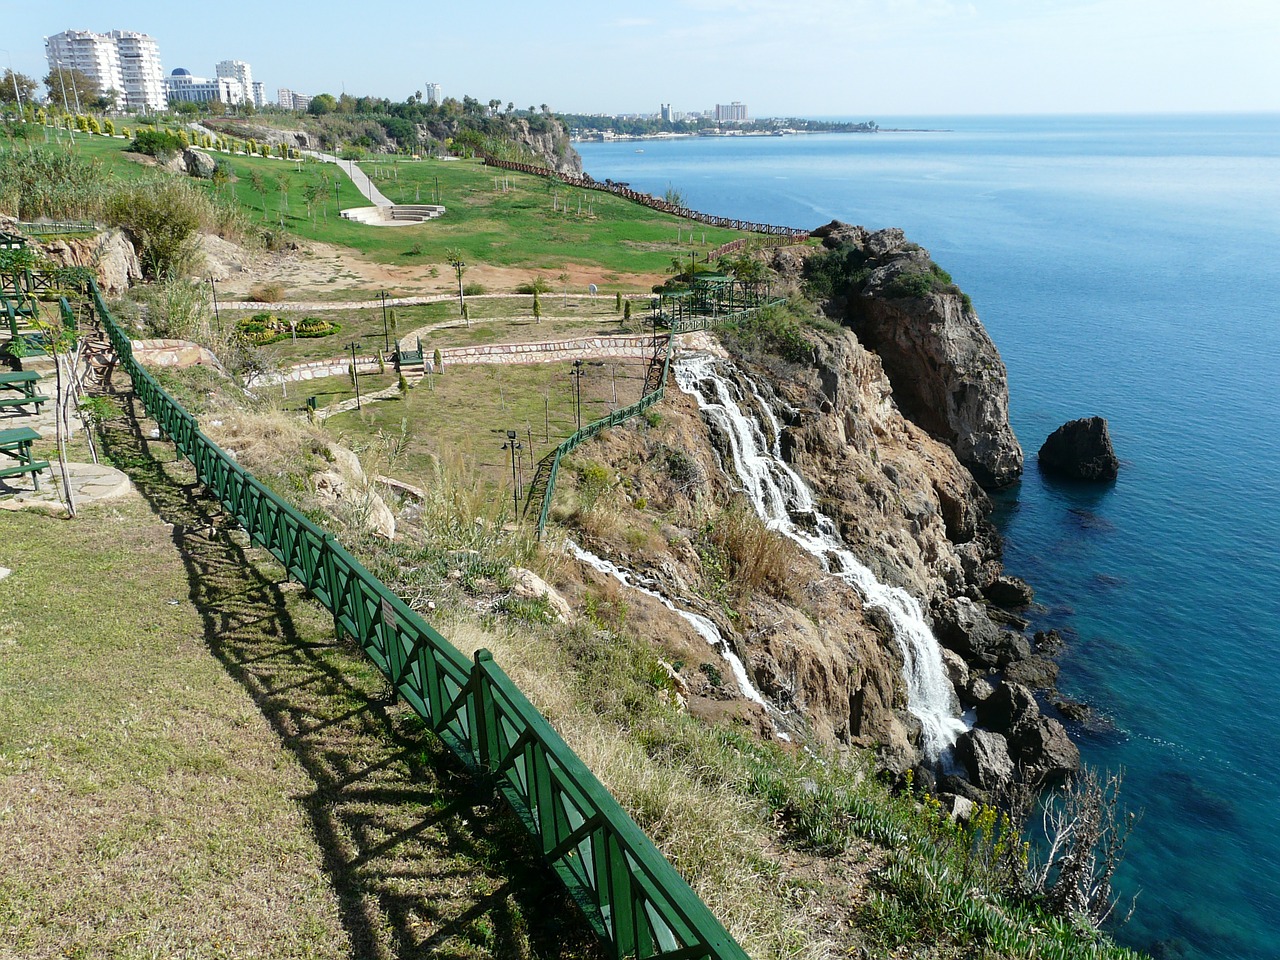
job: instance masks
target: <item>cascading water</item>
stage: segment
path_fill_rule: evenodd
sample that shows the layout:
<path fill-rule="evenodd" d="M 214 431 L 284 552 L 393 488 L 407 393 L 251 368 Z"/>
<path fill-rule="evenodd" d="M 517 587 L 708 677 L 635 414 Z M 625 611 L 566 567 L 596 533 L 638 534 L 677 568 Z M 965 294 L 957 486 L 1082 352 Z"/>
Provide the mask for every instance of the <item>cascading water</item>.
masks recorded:
<path fill-rule="evenodd" d="M 726 437 L 733 456 L 733 467 L 756 511 L 769 528 L 788 537 L 818 559 L 824 568 L 855 586 L 869 605 L 884 610 L 892 623 L 895 640 L 903 657 L 909 710 L 923 726 L 923 751 L 929 761 L 939 761 L 967 726 L 958 716 L 958 703 L 943 664 L 940 648 L 925 620 L 918 602 L 903 589 L 882 584 L 843 544 L 832 520 L 818 511 L 808 484 L 783 461 L 779 445 L 780 427 L 770 407 L 748 378 L 742 377 L 754 394 L 756 405 L 769 420 L 773 439 L 770 444 L 760 421 L 742 411 L 729 381 L 719 372 L 717 359 L 697 355 L 679 358 L 672 366 L 679 389 L 695 398 L 707 422 Z M 801 515 L 813 519 L 812 531 L 797 525 L 792 518 Z"/>
<path fill-rule="evenodd" d="M 576 558 L 601 572 L 612 576 L 624 585 L 656 599 L 667 608 L 688 622 L 701 637 L 720 654 L 730 668 L 743 696 L 752 701 L 767 707 L 767 703 L 751 682 L 741 660 L 734 652 L 713 621 L 701 615 L 680 608 L 659 592 L 636 582 L 634 575 L 610 562 L 580 547 L 571 541 L 567 541 L 569 548 Z"/>

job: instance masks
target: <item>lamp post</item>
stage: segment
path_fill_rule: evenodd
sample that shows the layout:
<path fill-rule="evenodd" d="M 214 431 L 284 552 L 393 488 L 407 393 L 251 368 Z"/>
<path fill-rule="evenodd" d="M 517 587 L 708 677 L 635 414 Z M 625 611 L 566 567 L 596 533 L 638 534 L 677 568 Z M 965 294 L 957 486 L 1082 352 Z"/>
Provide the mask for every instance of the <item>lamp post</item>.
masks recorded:
<path fill-rule="evenodd" d="M 357 409 L 362 411 L 361 399 L 358 380 L 358 372 L 356 358 L 356 350 L 362 345 L 357 341 L 351 341 L 348 346 L 350 347 L 352 360 L 352 376 L 357 402 Z"/>
<path fill-rule="evenodd" d="M 387 294 L 385 290 L 381 290 L 379 295 L 382 302 L 382 313 L 384 328 L 384 352 L 389 352 L 389 341 L 388 322 L 386 302 L 387 298 Z"/>
<path fill-rule="evenodd" d="M 512 469 L 513 491 L 513 505 L 517 514 L 519 509 L 519 493 L 522 486 L 522 478 L 519 474 L 520 467 L 519 462 L 519 451 L 523 450 L 523 445 L 516 440 L 517 434 L 515 430 L 506 430 L 507 441 L 501 449 L 510 451 Z"/>
<path fill-rule="evenodd" d="M 576 429 L 580 431 L 582 427 L 581 414 L 581 380 L 583 372 L 583 362 L 580 358 L 573 361 L 573 368 L 572 375 L 574 380 L 575 414 Z"/>
<path fill-rule="evenodd" d="M 220 328 L 220 320 L 218 304 L 216 293 L 216 285 L 214 277 L 210 274 L 209 281 L 211 286 L 213 307 L 215 312 L 215 320 Z"/>
<path fill-rule="evenodd" d="M 9 70 L 13 84 L 17 107 L 20 120 L 24 119 L 21 98 L 19 88 L 17 83 L 16 74 L 13 69 L 11 53 L 8 49 L 0 48 L 3 49 L 8 59 Z"/>

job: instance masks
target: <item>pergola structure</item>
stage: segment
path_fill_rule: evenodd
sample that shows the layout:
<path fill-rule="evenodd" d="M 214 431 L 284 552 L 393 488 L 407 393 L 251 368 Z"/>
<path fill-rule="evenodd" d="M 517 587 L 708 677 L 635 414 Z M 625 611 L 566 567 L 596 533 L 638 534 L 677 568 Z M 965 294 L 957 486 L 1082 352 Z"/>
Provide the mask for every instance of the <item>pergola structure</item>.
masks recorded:
<path fill-rule="evenodd" d="M 738 280 L 725 273 L 697 273 L 687 287 L 663 292 L 654 297 L 652 306 L 656 316 L 666 323 L 678 323 L 683 320 L 701 317 L 719 317 L 766 303 L 769 299 L 769 289 L 767 284 L 752 283 Z"/>

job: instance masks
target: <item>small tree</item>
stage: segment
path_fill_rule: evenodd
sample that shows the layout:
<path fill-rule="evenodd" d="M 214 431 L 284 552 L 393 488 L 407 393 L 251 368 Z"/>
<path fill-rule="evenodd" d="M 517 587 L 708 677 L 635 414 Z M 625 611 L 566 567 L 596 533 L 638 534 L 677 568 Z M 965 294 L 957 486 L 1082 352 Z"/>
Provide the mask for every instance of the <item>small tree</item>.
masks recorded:
<path fill-rule="evenodd" d="M 434 371 L 438 374 L 442 374 L 444 370 L 443 360 L 441 351 L 438 347 L 433 350 L 433 365 Z"/>
<path fill-rule="evenodd" d="M 536 323 L 541 323 L 541 311 L 539 295 L 538 291 L 535 288 L 533 295 L 532 313 Z"/>
<path fill-rule="evenodd" d="M 623 299 L 620 291 L 615 294 L 615 309 L 617 312 L 621 312 L 623 308 Z"/>

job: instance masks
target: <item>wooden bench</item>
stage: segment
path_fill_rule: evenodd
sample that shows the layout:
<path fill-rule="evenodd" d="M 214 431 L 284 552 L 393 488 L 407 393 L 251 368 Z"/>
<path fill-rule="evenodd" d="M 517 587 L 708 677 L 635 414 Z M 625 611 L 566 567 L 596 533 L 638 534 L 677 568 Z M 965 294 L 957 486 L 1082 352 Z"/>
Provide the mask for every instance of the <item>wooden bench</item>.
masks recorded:
<path fill-rule="evenodd" d="M 49 469 L 50 465 L 48 461 L 37 461 L 32 458 L 31 449 L 32 443 L 40 439 L 40 434 L 29 428 L 16 428 L 0 431 L 0 454 L 15 461 L 14 465 L 0 468 L 0 479 L 30 473 L 32 477 L 35 490 L 39 492 L 39 474 L 42 470 Z"/>

